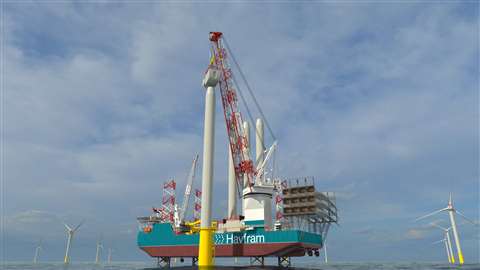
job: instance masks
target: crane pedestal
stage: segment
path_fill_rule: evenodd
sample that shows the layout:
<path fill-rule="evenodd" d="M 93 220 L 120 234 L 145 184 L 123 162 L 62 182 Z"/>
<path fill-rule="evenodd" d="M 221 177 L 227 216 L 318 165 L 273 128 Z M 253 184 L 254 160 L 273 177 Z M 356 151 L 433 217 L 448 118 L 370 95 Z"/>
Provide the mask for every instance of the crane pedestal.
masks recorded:
<path fill-rule="evenodd" d="M 243 192 L 243 209 L 246 223 L 257 222 L 262 222 L 266 228 L 272 228 L 272 198 L 274 190 L 274 185 L 259 185 L 245 188 Z"/>

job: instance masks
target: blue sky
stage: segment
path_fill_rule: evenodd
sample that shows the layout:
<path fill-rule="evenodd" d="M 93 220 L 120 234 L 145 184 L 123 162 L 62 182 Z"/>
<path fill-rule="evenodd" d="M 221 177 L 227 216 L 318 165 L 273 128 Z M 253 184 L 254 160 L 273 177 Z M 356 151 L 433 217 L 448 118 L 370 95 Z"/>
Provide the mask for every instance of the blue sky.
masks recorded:
<path fill-rule="evenodd" d="M 321 189 L 337 192 L 341 226 L 333 228 L 329 237 L 329 251 L 332 261 L 443 261 L 443 247 L 430 245 L 441 238 L 441 232 L 428 226 L 428 221 L 446 222 L 446 214 L 424 222 L 413 223 L 417 216 L 446 206 L 449 191 L 453 193 L 455 205 L 472 219 L 479 220 L 479 95 L 479 2 L 447 3 L 414 2 L 396 3 L 311 2 L 299 4 L 272 2 L 263 4 L 206 2 L 200 4 L 144 2 L 140 3 L 55 3 L 23 1 L 19 3 L 9 2 L 4 5 L 4 66 L 5 158 L 5 253 L 8 260 L 31 260 L 36 242 L 44 241 L 44 260 L 62 260 L 66 236 L 59 221 L 74 223 L 86 219 L 75 240 L 72 260 L 94 260 L 95 240 L 102 235 L 106 246 L 114 247 L 117 258 L 124 260 L 149 260 L 135 245 L 136 217 L 148 214 L 150 207 L 160 203 L 162 181 L 174 176 L 182 186 L 194 153 L 201 153 L 204 90 L 200 83 L 209 58 L 208 32 L 214 30 L 224 32 L 279 140 L 278 162 L 281 174 L 287 177 L 314 175 Z M 222 218 L 226 212 L 226 136 L 219 100 L 216 123 L 215 217 Z M 479 229 L 463 224 L 460 230 L 466 261 L 479 261 Z"/>

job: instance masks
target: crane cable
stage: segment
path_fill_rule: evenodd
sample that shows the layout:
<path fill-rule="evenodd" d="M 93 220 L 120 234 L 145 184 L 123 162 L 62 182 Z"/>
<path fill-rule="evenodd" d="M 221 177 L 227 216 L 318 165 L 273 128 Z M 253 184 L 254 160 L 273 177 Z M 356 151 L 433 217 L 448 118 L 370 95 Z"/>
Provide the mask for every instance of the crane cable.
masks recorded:
<path fill-rule="evenodd" d="M 269 132 L 271 136 L 274 141 L 276 140 L 276 137 L 273 132 L 268 121 L 267 120 L 258 102 L 255 97 L 251 88 L 247 80 L 234 55 L 224 35 L 223 38 L 226 47 L 233 61 L 239 72 L 241 77 L 244 82 L 247 89 L 259 112 L 266 125 Z M 241 96 L 245 106 L 248 107 L 244 99 L 242 94 L 239 95 Z M 235 84 L 236 84 L 239 91 L 241 94 L 241 91 L 238 86 L 234 79 Z M 249 112 L 249 117 L 252 118 L 250 114 Z M 247 109 L 248 113 L 249 109 Z"/>
<path fill-rule="evenodd" d="M 251 121 L 252 121 L 253 117 L 249 107 L 247 105 L 246 101 L 234 76 L 233 72 L 231 72 L 231 77 L 237 89 L 243 104 L 247 111 L 247 113 Z M 242 196 L 243 183 L 239 182 L 240 181 L 235 181 L 236 183 L 238 195 L 240 199 Z M 209 67 L 210 66 L 211 66 L 216 62 L 213 60 L 215 56 L 215 48 L 212 44 L 211 47 L 211 52 L 212 54 Z M 227 132 L 228 134 L 228 129 L 231 128 L 227 126 Z M 228 151 L 231 151 L 230 146 Z M 248 142 L 249 147 L 250 146 L 250 142 Z M 233 155 L 232 153 L 232 157 L 233 159 Z M 265 148 L 264 144 L 263 147 Z"/>
<path fill-rule="evenodd" d="M 231 50 L 225 35 L 222 36 L 226 48 L 231 58 L 240 74 L 241 77 L 251 97 L 254 102 L 257 109 L 261 116 L 264 121 L 268 131 L 274 142 L 277 140 L 275 135 L 256 98 L 247 80 L 245 75 L 237 61 L 232 50 Z M 243 104 L 247 111 L 248 116 L 253 123 L 255 123 L 254 118 L 253 120 L 252 114 L 244 96 L 234 75 L 232 71 L 233 81 L 236 87 L 241 98 Z M 272 174 L 272 180 L 275 176 L 276 164 L 276 151 L 274 151 L 273 156 L 273 167 L 271 172 Z M 262 141 L 262 145 L 263 149 L 267 149 L 265 145 L 265 141 Z M 255 164 L 258 164 L 259 160 L 256 160 Z M 254 128 L 256 135 L 258 131 Z"/>
<path fill-rule="evenodd" d="M 236 92 L 238 93 L 242 102 L 247 112 L 248 117 L 251 122 L 251 123 L 255 123 L 252 113 L 246 101 L 245 97 L 242 92 L 238 82 L 237 81 L 232 71 L 231 76 L 231 77 L 237 90 Z M 266 149 L 265 143 L 263 140 L 262 145 L 263 149 Z M 260 160 L 255 160 L 255 165 L 258 165 L 259 161 Z M 258 134 L 258 131 L 254 127 L 255 134 Z M 250 142 L 248 142 L 249 146 L 250 148 Z"/>

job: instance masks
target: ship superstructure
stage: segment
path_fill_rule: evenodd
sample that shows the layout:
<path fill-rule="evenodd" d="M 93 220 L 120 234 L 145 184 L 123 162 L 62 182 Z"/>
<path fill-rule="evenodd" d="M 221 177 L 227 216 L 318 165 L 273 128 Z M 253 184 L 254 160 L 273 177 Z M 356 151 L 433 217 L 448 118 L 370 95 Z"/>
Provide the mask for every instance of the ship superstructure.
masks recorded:
<path fill-rule="evenodd" d="M 160 265 L 170 266 L 170 258 L 181 257 L 191 257 L 193 266 L 198 261 L 198 266 L 212 266 L 214 257 L 250 257 L 252 263 L 264 264 L 264 258 L 269 256 L 278 257 L 278 266 L 290 266 L 290 257 L 310 255 L 319 256 L 319 251 L 322 247 L 331 224 L 337 222 L 337 212 L 333 193 L 317 192 L 313 179 L 291 182 L 275 175 L 273 163 L 277 142 L 244 76 L 221 32 L 210 32 L 211 59 L 202 84 L 206 87 L 202 189 L 195 192 L 196 198 L 201 195 L 201 206 L 196 199 L 194 207 L 198 218 L 198 211 L 201 207 L 200 219 L 189 222 L 185 221 L 185 211 L 188 206 L 197 159 L 195 158 L 187 184 L 183 206 L 177 207 L 174 191 L 177 185 L 173 180 L 165 184 L 163 206 L 159 209 L 154 208 L 154 214 L 139 218 L 138 246 L 151 256 L 157 258 Z M 221 220 L 213 221 L 211 215 L 213 172 L 215 101 L 215 89 L 218 85 L 220 93 L 229 142 L 228 173 L 228 216 Z M 232 59 L 261 116 L 254 121 L 227 59 Z M 250 123 L 254 122 L 255 158 L 251 159 Z M 243 101 L 251 121 L 245 121 L 239 109 L 238 96 Z M 264 124 L 266 126 L 272 142 L 268 148 L 265 144 Z M 241 202 L 241 213 L 237 213 L 237 202 Z"/>

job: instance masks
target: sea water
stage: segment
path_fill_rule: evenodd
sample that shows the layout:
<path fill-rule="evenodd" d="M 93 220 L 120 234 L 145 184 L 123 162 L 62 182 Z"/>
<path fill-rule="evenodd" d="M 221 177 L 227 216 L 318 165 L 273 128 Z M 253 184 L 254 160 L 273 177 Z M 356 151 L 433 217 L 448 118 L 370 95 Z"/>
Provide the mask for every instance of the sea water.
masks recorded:
<path fill-rule="evenodd" d="M 379 269 L 392 270 L 422 270 L 451 269 L 474 270 L 480 270 L 480 264 L 465 264 L 461 266 L 455 265 L 450 265 L 446 263 L 330 263 L 326 264 L 322 262 L 314 263 L 305 263 L 297 262 L 289 269 L 313 269 L 336 270 L 375 270 Z M 109 264 L 97 265 L 90 263 L 73 263 L 67 266 L 61 263 L 40 263 L 36 264 L 28 263 L 16 262 L 14 263 L 6 263 L 0 264 L 0 269 L 9 270 L 104 270 L 147 270 L 160 269 L 152 262 L 117 262 Z M 238 264 L 234 266 L 218 266 L 215 268 L 224 270 L 231 269 L 279 269 L 278 267 L 270 266 L 261 267 L 257 266 L 248 266 Z M 187 262 L 182 264 L 178 263 L 178 267 L 173 267 L 173 269 L 190 269 L 193 267 L 186 266 Z"/>

